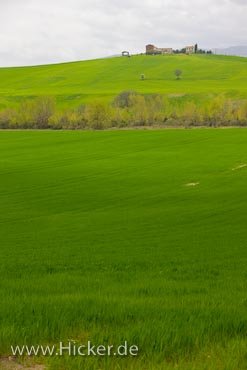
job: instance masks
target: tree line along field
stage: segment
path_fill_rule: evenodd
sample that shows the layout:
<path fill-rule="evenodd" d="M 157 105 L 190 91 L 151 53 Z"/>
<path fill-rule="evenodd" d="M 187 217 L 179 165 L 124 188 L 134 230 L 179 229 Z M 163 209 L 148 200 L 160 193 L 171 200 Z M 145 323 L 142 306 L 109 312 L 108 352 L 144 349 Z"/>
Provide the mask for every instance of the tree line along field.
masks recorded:
<path fill-rule="evenodd" d="M 0 258 L 1 262 L 0 349 L 1 357 L 10 355 L 10 344 L 51 344 L 71 338 L 79 342 L 91 341 L 100 344 L 120 344 L 124 341 L 138 345 L 140 351 L 137 358 L 84 358 L 58 357 L 32 358 L 29 362 L 45 363 L 50 369 L 73 369 L 184 370 L 246 370 L 247 299 L 246 295 L 247 273 L 246 227 L 247 131 L 243 129 L 128 131 L 21 131 L 0 133 L 0 231 L 1 239 Z M 15 360 L 25 363 L 26 357 Z"/>
<path fill-rule="evenodd" d="M 247 98 L 247 58 L 211 55 L 189 55 L 153 56 L 140 55 L 129 58 L 119 57 L 102 59 L 54 65 L 12 68 L 0 68 L 0 109 L 17 106 L 21 101 L 40 96 L 54 96 L 60 109 L 76 107 L 82 103 L 89 103 L 97 99 L 108 103 L 123 90 L 134 90 L 142 94 L 182 95 L 189 96 L 196 100 L 202 100 L 208 95 L 226 94 L 226 96 L 236 98 Z M 174 74 L 175 69 L 179 69 L 183 72 L 181 81 L 176 81 Z M 146 81 L 140 81 L 141 73 L 145 75 Z"/>

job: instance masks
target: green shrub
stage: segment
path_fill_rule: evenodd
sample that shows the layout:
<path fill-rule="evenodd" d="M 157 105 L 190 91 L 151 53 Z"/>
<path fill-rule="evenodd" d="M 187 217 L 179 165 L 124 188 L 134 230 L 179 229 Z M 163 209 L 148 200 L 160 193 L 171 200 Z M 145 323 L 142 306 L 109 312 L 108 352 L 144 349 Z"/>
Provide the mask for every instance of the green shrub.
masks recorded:
<path fill-rule="evenodd" d="M 7 129 L 12 127 L 15 128 L 17 124 L 16 117 L 17 117 L 17 113 L 15 110 L 8 108 L 0 112 L 0 129 Z"/>
<path fill-rule="evenodd" d="M 67 113 L 60 113 L 56 112 L 51 116 L 49 118 L 48 124 L 50 128 L 55 129 L 65 129 L 68 127 L 69 123 L 68 117 Z"/>
<path fill-rule="evenodd" d="M 117 108 L 112 109 L 111 114 L 111 126 L 113 127 L 117 127 L 121 128 L 130 126 L 131 122 L 131 118 L 128 110 L 116 107 Z"/>
<path fill-rule="evenodd" d="M 134 126 L 143 126 L 147 124 L 148 122 L 148 109 L 146 101 L 144 96 L 140 95 L 133 95 L 130 97 L 131 107 L 129 111 L 131 116 L 131 124 Z"/>
<path fill-rule="evenodd" d="M 29 128 L 36 128 L 37 126 L 34 115 L 34 108 L 35 102 L 33 101 L 32 101 L 29 100 L 21 102 L 21 103 L 17 111 L 16 120 L 16 124 L 18 128 L 28 129 Z"/>
<path fill-rule="evenodd" d="M 85 112 L 85 119 L 87 123 L 87 124 L 90 128 L 98 130 L 106 128 L 110 126 L 111 119 L 110 114 L 110 108 L 102 103 L 96 102 L 93 104 L 91 104 L 86 107 Z"/>
<path fill-rule="evenodd" d="M 80 114 L 77 110 L 75 111 L 69 111 L 61 113 L 56 112 L 49 118 L 49 122 L 48 123 L 50 128 L 57 129 L 83 129 L 87 127 L 87 123 L 85 118 L 83 114 Z"/>
<path fill-rule="evenodd" d="M 236 116 L 236 120 L 239 125 L 247 125 L 247 101 L 242 101 L 239 105 L 235 112 Z"/>

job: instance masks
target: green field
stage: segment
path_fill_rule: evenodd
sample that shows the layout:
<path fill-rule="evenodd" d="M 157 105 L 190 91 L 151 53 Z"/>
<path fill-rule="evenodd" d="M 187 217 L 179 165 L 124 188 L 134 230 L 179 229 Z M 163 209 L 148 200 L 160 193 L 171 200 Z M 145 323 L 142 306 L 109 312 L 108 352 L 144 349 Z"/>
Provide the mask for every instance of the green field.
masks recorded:
<path fill-rule="evenodd" d="M 111 101 L 120 91 L 133 89 L 140 93 L 158 93 L 168 95 L 187 95 L 197 99 L 204 99 L 206 95 L 223 93 L 230 97 L 247 98 L 247 58 L 211 55 L 192 55 L 150 56 L 140 55 L 129 58 L 120 57 L 44 66 L 0 69 L 0 108 L 14 106 L 24 99 L 32 98 L 40 95 L 55 96 L 59 107 L 72 107 L 95 100 Z M 183 71 L 182 81 L 175 81 L 174 71 L 177 67 Z M 146 81 L 140 81 L 140 76 L 143 72 L 146 77 Z"/>
<path fill-rule="evenodd" d="M 32 362 L 47 363 L 51 369 L 163 370 L 168 369 L 193 370 L 246 370 L 247 342 L 247 245 L 247 191 L 247 131 L 243 129 L 200 129 L 193 130 L 74 132 L 34 131 L 0 132 L 0 258 L 1 262 L 0 349 L 1 356 L 10 355 L 10 345 L 56 343 L 71 338 L 81 342 L 88 340 L 100 344 L 121 344 L 124 340 L 139 346 L 140 352 L 137 358 L 105 358 L 59 357 L 32 359 Z M 246 83 L 241 78 L 240 66 L 246 67 L 245 59 L 229 59 L 229 69 L 227 59 L 213 57 L 212 61 L 205 60 L 225 65 L 225 75 L 232 75 L 235 67 L 239 77 L 211 82 L 217 88 L 226 87 L 246 94 Z M 24 94 L 45 90 L 47 70 L 62 76 L 72 65 L 28 69 L 25 75 L 28 90 Z M 85 89 L 76 82 L 76 76 L 81 73 L 84 81 L 91 79 L 86 62 L 73 65 L 78 66 L 77 73 L 67 78 L 74 81 L 69 92 L 65 87 L 60 99 L 75 92 L 88 95 L 101 80 L 95 76 L 94 84 Z M 117 85 L 114 90 L 114 80 L 105 85 L 104 95 L 124 88 L 124 73 L 118 65 L 136 63 L 134 59 L 114 59 Z M 24 79 L 8 79 L 11 70 L 2 71 L 8 81 L 8 94 L 20 94 Z M 189 81 L 181 82 L 182 90 L 198 85 L 198 91 L 210 89 L 210 82 L 203 84 L 194 81 L 191 69 Z M 55 93 L 67 81 L 51 82 Z M 110 60 L 104 60 L 105 68 L 97 72 L 104 77 L 110 71 L 106 68 Z M 163 88 L 167 92 L 175 82 L 168 78 Z M 149 81 L 147 91 L 155 88 L 159 81 Z M 43 84 L 39 85 L 32 75 L 37 75 Z M 162 76 L 163 69 L 157 67 L 157 76 Z M 136 88 L 140 82 L 134 82 L 134 72 L 131 81 Z M 18 82 L 20 90 L 10 90 Z M 21 75 L 21 69 L 15 69 L 16 77 Z M 141 61 L 145 66 L 144 57 L 137 57 Z"/>

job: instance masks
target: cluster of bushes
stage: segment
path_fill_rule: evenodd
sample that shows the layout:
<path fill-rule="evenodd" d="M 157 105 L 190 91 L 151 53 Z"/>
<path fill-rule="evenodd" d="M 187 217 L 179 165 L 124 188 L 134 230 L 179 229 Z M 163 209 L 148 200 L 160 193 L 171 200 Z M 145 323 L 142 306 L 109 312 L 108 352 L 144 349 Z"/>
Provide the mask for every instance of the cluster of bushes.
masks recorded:
<path fill-rule="evenodd" d="M 55 111 L 55 99 L 50 97 L 40 97 L 32 100 L 23 101 L 17 109 L 8 108 L 4 110 L 0 111 L 0 128 L 24 128 L 33 128 L 44 129 L 49 127 L 49 121 Z"/>
<path fill-rule="evenodd" d="M 104 129 L 114 127 L 122 128 L 127 127 L 150 126 L 183 126 L 187 127 L 192 126 L 247 126 L 247 100 L 234 100 L 221 96 L 214 97 L 203 102 L 197 102 L 191 100 L 175 97 L 170 98 L 159 95 L 145 95 L 139 94 L 133 91 L 125 91 L 115 97 L 111 104 L 107 104 L 100 102 L 96 102 L 86 105 L 82 105 L 75 109 L 60 111 L 56 108 L 55 99 L 50 97 L 42 97 L 32 100 L 22 102 L 18 108 L 14 109 L 9 108 L 0 112 L 0 128 L 6 128 L 13 129 L 17 128 L 24 129 L 30 128 L 35 129 Z"/>

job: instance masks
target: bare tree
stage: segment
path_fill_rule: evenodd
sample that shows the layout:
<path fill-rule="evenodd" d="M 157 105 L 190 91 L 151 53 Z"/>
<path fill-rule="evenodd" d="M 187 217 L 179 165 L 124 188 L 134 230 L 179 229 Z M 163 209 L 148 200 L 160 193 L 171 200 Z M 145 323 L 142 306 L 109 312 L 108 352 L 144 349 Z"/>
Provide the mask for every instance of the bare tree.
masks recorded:
<path fill-rule="evenodd" d="M 38 128 L 47 128 L 48 126 L 49 118 L 51 117 L 55 110 L 55 101 L 53 97 L 47 96 L 41 96 L 34 101 L 32 111 L 33 109 L 33 118 Z"/>

